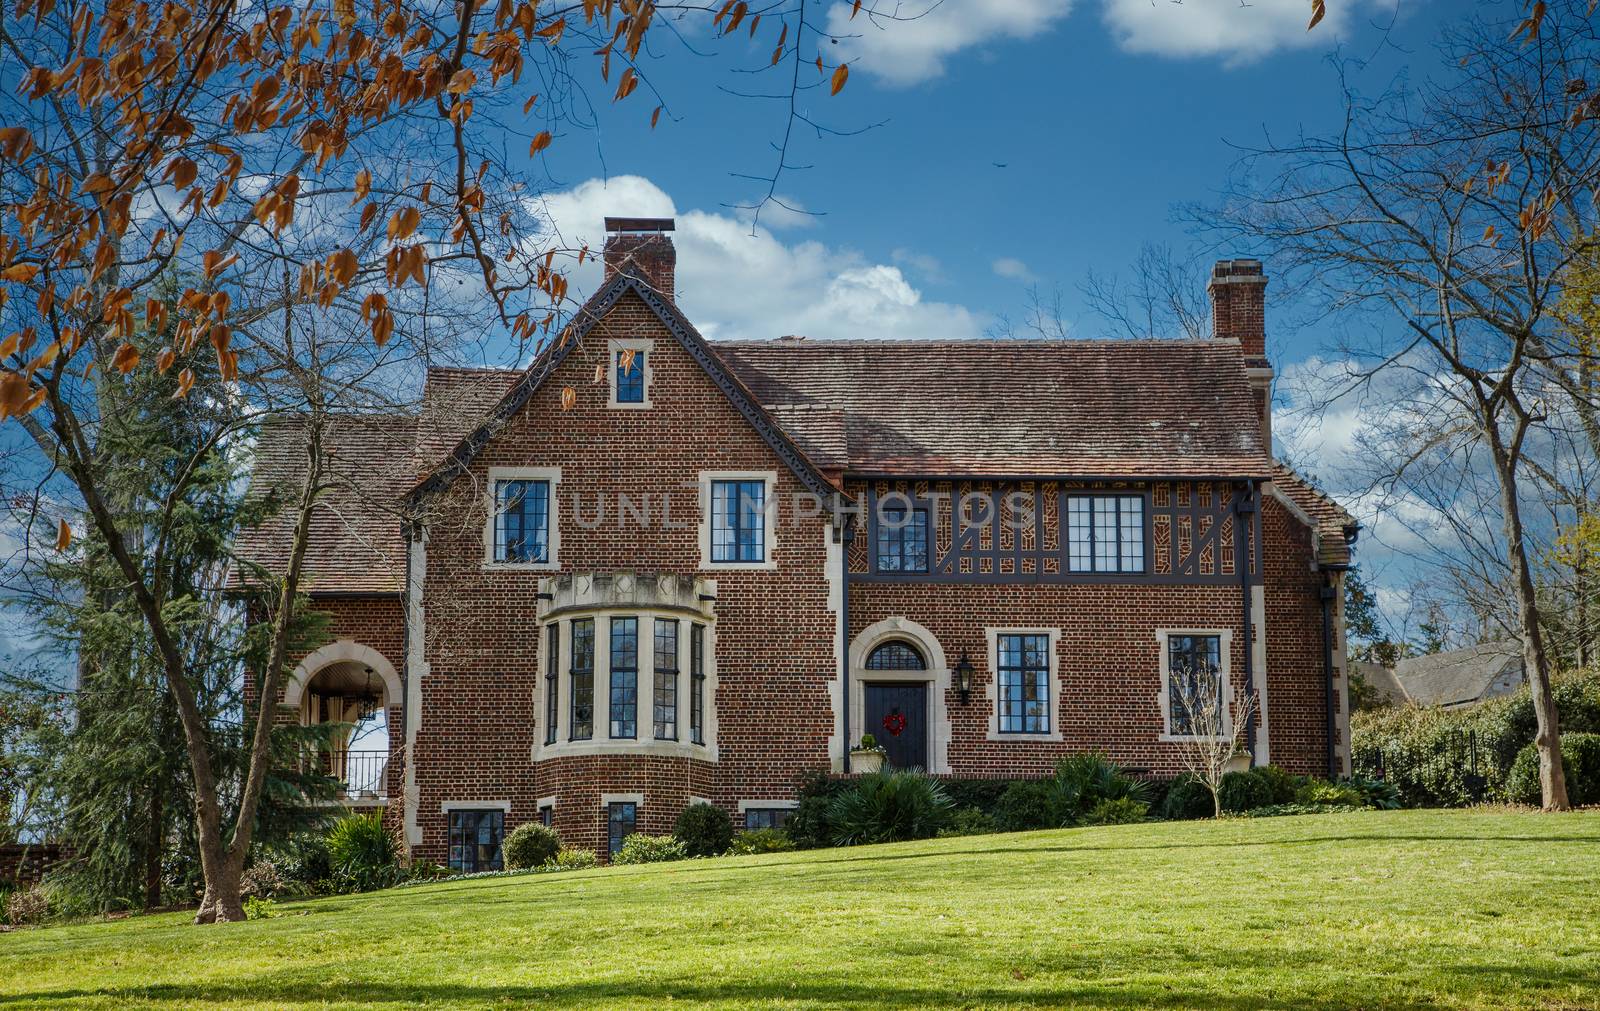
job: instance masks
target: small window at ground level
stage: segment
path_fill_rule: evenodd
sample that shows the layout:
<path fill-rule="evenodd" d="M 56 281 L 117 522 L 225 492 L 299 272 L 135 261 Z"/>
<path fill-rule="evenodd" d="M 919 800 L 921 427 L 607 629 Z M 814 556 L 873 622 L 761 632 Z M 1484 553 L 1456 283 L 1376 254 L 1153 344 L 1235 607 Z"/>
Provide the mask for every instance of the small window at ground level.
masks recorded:
<path fill-rule="evenodd" d="M 466 872 L 502 870 L 501 846 L 504 828 L 504 812 L 499 810 L 453 810 L 448 813 L 448 864 L 451 869 Z"/>
<path fill-rule="evenodd" d="M 607 805 L 607 825 L 608 853 L 612 859 L 619 853 L 624 840 L 636 831 L 638 805 L 634 802 L 614 802 Z"/>
<path fill-rule="evenodd" d="M 763 829 L 782 829 L 792 813 L 792 809 L 784 808 L 750 808 L 745 811 L 744 820 L 746 830 Z"/>
<path fill-rule="evenodd" d="M 552 826 L 554 806 L 550 804 L 542 805 L 538 810 L 538 820 L 540 824 L 548 828 Z"/>

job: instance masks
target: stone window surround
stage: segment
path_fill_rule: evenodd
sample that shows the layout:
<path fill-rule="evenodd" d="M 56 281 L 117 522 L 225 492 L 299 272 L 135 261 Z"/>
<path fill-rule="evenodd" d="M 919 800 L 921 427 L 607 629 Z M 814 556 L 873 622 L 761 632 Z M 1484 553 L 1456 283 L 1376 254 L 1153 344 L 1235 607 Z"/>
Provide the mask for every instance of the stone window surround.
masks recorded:
<path fill-rule="evenodd" d="M 734 471 L 700 471 L 698 477 L 700 508 L 699 540 L 700 570 L 776 570 L 777 528 L 778 524 L 777 471 L 738 470 Z M 723 481 L 762 481 L 765 485 L 764 520 L 764 560 L 760 562 L 712 562 L 712 484 Z"/>
<path fill-rule="evenodd" d="M 558 491 L 561 480 L 561 467 L 528 466 L 524 467 L 489 467 L 486 480 L 483 570 L 499 572 L 550 572 L 560 570 L 560 531 L 558 501 Z M 499 482 L 512 480 L 547 481 L 550 487 L 548 503 L 548 549 L 546 562 L 516 562 L 496 561 L 494 555 L 497 512 L 496 490 Z"/>
<path fill-rule="evenodd" d="M 654 341 L 650 339 L 632 338 L 614 338 L 607 341 L 607 357 L 608 409 L 648 409 L 652 407 Z M 643 358 L 636 357 L 634 367 L 643 369 L 643 400 L 639 402 L 622 402 L 618 400 L 618 352 L 630 350 L 641 353 Z"/>
<path fill-rule="evenodd" d="M 1155 633 L 1159 654 L 1160 688 L 1157 701 L 1162 717 L 1162 731 L 1158 740 L 1166 743 L 1223 740 L 1202 735 L 1185 735 L 1173 734 L 1169 679 L 1170 669 L 1169 637 L 1176 635 L 1199 636 L 1213 636 L 1219 639 L 1220 674 L 1224 701 L 1224 720 L 1227 727 L 1232 728 L 1233 683 L 1231 673 L 1231 654 L 1232 630 L 1219 628 L 1193 628 L 1173 627 L 1157 629 Z"/>
<path fill-rule="evenodd" d="M 753 809 L 760 810 L 775 809 L 794 810 L 799 807 L 799 800 L 791 798 L 782 800 L 744 799 L 738 801 L 737 808 L 738 812 L 741 816 Z"/>
<path fill-rule="evenodd" d="M 508 800 L 492 800 L 448 800 L 441 802 L 441 813 L 447 814 L 452 811 L 479 810 L 498 811 L 509 814 L 512 803 Z"/>
<path fill-rule="evenodd" d="M 851 642 L 848 653 L 850 676 L 850 722 L 853 739 L 849 744 L 854 748 L 865 728 L 865 682 L 928 683 L 928 761 L 930 774 L 948 774 L 952 772 L 949 755 L 953 732 L 946 696 L 950 675 L 942 645 L 930 630 L 904 616 L 892 616 L 863 629 Z M 922 653 L 927 665 L 925 670 L 871 670 L 866 667 L 868 659 L 878 646 L 893 640 L 905 641 Z"/>
<path fill-rule="evenodd" d="M 984 692 L 988 710 L 986 740 L 1011 743 L 1060 742 L 1064 740 L 1061 715 L 1062 703 L 1065 693 L 1065 678 L 1061 671 L 1059 643 L 1061 629 L 1041 626 L 1020 626 L 1016 627 L 985 627 L 988 673 Z M 999 731 L 999 703 L 998 640 L 1001 635 L 1047 635 L 1049 643 L 1048 657 L 1049 669 L 1047 683 L 1051 688 L 1052 696 L 1049 701 L 1050 729 L 1047 733 L 1003 732 Z"/>
<path fill-rule="evenodd" d="M 558 625 L 563 647 L 560 676 L 556 680 L 559 697 L 556 743 L 535 745 L 533 752 L 534 761 L 572 755 L 620 754 L 687 757 L 715 761 L 717 724 L 715 703 L 717 679 L 715 622 L 703 614 L 662 607 L 616 605 L 568 611 L 541 621 L 541 634 L 547 634 L 551 625 Z M 637 724 L 641 731 L 637 737 L 613 738 L 609 737 L 610 621 L 611 617 L 637 617 L 641 627 L 653 629 L 656 618 L 679 621 L 678 650 L 678 740 L 656 740 L 651 722 L 647 729 L 644 717 L 654 713 L 654 636 L 638 636 Z M 570 662 L 570 625 L 574 619 L 595 621 L 593 738 L 569 741 L 571 716 L 570 683 L 567 667 Z M 691 636 L 687 626 L 700 623 L 705 629 L 705 684 L 703 744 L 691 743 L 689 728 L 690 710 L 687 702 L 693 689 L 690 667 Z M 536 712 L 542 716 L 547 710 L 548 680 L 540 676 L 536 690 Z"/>

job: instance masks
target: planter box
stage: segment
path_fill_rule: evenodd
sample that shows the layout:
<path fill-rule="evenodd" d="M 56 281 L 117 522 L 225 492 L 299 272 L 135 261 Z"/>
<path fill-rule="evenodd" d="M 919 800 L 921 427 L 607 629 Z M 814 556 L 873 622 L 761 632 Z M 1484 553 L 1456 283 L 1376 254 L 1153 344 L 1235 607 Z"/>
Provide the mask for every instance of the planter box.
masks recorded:
<path fill-rule="evenodd" d="M 883 765 L 884 759 L 883 752 L 873 749 L 863 750 L 853 749 L 850 753 L 851 760 L 850 771 L 857 774 L 868 774 L 880 771 Z"/>

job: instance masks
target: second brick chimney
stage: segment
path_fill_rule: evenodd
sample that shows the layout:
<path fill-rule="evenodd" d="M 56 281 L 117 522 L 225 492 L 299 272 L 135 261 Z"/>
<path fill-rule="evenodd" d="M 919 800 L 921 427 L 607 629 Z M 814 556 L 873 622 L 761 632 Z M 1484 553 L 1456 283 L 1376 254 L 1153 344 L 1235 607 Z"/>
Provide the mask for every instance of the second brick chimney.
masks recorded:
<path fill-rule="evenodd" d="M 1213 334 L 1216 339 L 1237 341 L 1243 353 L 1248 377 L 1256 393 L 1264 443 L 1271 452 L 1271 384 L 1274 372 L 1266 355 L 1264 305 L 1266 279 L 1261 261 L 1247 258 L 1217 261 L 1208 285 L 1213 310 Z"/>
<path fill-rule="evenodd" d="M 607 235 L 603 255 L 605 281 L 609 281 L 618 273 L 630 274 L 670 302 L 675 299 L 675 248 L 668 233 L 675 229 L 674 220 L 669 218 L 635 218 L 607 217 L 604 222 Z"/>

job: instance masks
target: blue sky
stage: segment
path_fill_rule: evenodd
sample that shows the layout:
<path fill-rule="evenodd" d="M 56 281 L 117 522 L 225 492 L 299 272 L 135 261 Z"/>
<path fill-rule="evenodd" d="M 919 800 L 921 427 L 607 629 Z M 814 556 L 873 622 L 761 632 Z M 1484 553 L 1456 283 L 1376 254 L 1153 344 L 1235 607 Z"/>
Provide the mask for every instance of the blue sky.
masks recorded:
<path fill-rule="evenodd" d="M 919 21 L 873 28 L 865 16 L 842 22 L 842 3 L 826 17 L 856 34 L 824 49 L 853 61 L 850 82 L 837 98 L 815 87 L 800 99 L 803 111 L 839 130 L 882 123 L 859 136 L 818 138 L 799 127 L 791 162 L 811 166 L 782 176 L 779 193 L 821 217 L 801 218 L 771 209 L 765 243 L 703 219 L 680 238 L 681 301 L 710 334 L 728 336 L 966 336 L 981 332 L 997 313 L 1017 314 L 1029 284 L 1062 289 L 1077 334 L 1094 337 L 1103 327 L 1084 311 L 1076 288 L 1088 270 L 1125 270 L 1145 241 L 1167 241 L 1184 251 L 1194 243 L 1172 219 L 1175 204 L 1212 199 L 1239 155 L 1232 146 L 1336 123 L 1340 100 L 1327 56 L 1335 48 L 1373 61 L 1358 83 L 1376 91 L 1409 65 L 1428 71 L 1438 5 L 1330 0 L 1328 19 L 1309 35 L 1307 0 L 1186 0 L 946 0 Z M 564 232 L 593 237 L 602 213 L 697 213 L 732 223 L 764 187 L 734 173 L 768 174 L 785 117 L 780 103 L 730 97 L 716 89 L 782 90 L 777 75 L 739 76 L 731 68 L 762 64 L 776 32 L 763 25 L 757 41 L 715 40 L 690 25 L 683 30 L 712 56 L 699 60 L 672 49 L 644 66 L 677 119 L 648 130 L 651 101 L 642 94 L 603 110 L 597 136 L 565 136 L 547 152 L 545 169 L 553 181 L 552 215 Z M 1273 350 L 1283 359 L 1302 359 L 1318 345 L 1314 332 L 1285 336 L 1280 327 Z M 750 279 L 765 288 L 765 301 L 714 279 L 730 275 L 757 263 Z"/>

